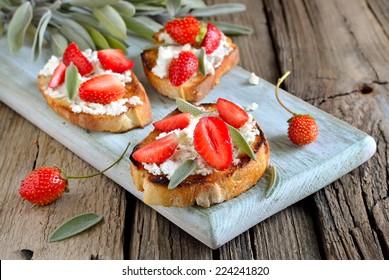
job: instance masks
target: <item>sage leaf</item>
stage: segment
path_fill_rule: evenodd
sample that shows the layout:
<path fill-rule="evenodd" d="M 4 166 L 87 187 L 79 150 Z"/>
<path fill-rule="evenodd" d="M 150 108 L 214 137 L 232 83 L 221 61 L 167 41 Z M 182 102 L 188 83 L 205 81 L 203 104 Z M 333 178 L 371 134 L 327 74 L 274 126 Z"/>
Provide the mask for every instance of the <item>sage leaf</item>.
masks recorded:
<path fill-rule="evenodd" d="M 11 53 L 16 53 L 22 46 L 24 41 L 25 33 L 32 19 L 33 15 L 33 9 L 30 1 L 26 1 L 21 5 L 17 8 L 9 24 L 7 33 L 9 49 L 10 49 Z"/>
<path fill-rule="evenodd" d="M 196 17 L 205 17 L 218 15 L 234 13 L 243 11 L 247 8 L 244 4 L 236 3 L 228 3 L 230 4 L 224 3 L 226 4 L 219 4 L 209 5 L 205 7 L 193 9 L 191 13 L 191 15 L 192 15 Z"/>
<path fill-rule="evenodd" d="M 93 8 L 92 11 L 93 15 L 102 23 L 113 36 L 118 38 L 119 39 L 125 40 L 127 38 L 126 29 L 126 25 L 122 17 L 121 16 L 112 6 L 107 5 L 99 8 Z"/>
<path fill-rule="evenodd" d="M 104 217 L 93 213 L 84 213 L 86 214 L 81 214 L 74 217 L 68 220 L 61 225 L 51 234 L 49 238 L 49 242 L 53 242 L 62 240 L 76 235 L 86 230 L 100 222 Z"/>
<path fill-rule="evenodd" d="M 65 85 L 68 95 L 69 99 L 72 100 L 75 94 L 78 90 L 79 86 L 78 74 L 79 74 L 77 67 L 72 63 L 66 68 L 65 79 Z"/>
<path fill-rule="evenodd" d="M 125 55 L 126 53 L 127 55 L 127 48 L 128 46 L 125 41 L 121 41 L 115 38 L 109 36 L 105 36 L 106 39 L 110 47 L 110 48 L 117 49 L 121 49 Z"/>
<path fill-rule="evenodd" d="M 65 4 L 69 4 L 75 6 L 84 7 L 84 6 L 92 8 L 97 7 L 101 7 L 107 5 L 115 4 L 119 2 L 121 0 L 66 0 L 62 2 Z"/>
<path fill-rule="evenodd" d="M 265 197 L 267 198 L 271 196 L 275 189 L 280 183 L 281 181 L 278 170 L 276 168 L 274 165 L 270 165 L 270 169 L 271 175 L 269 187 L 267 189 L 265 193 Z"/>
<path fill-rule="evenodd" d="M 44 38 L 45 33 L 49 22 L 52 16 L 51 10 L 49 8 L 42 16 L 39 22 L 36 33 L 35 34 L 34 40 L 32 48 L 32 60 L 36 60 L 40 55 Z"/>
<path fill-rule="evenodd" d="M 165 4 L 166 6 L 166 8 L 170 15 L 173 17 L 175 16 L 178 9 L 180 8 L 181 4 L 181 0 L 166 0 Z"/>
<path fill-rule="evenodd" d="M 176 187 L 182 182 L 189 176 L 190 176 L 192 172 L 196 169 L 197 165 L 197 163 L 193 160 L 186 160 L 183 164 L 178 167 L 171 177 L 168 187 L 168 189 L 172 189 Z"/>
<path fill-rule="evenodd" d="M 0 22 L 0 36 L 2 36 L 4 32 L 4 26 L 2 22 Z"/>
<path fill-rule="evenodd" d="M 197 107 L 186 101 L 180 98 L 177 98 L 176 100 L 176 104 L 180 112 L 188 112 L 192 115 L 194 116 L 198 116 L 206 112 L 203 111 Z"/>
<path fill-rule="evenodd" d="M 244 152 L 252 159 L 255 161 L 257 161 L 256 157 L 253 151 L 245 139 L 239 131 L 239 130 L 228 124 L 227 125 L 227 126 L 230 132 L 232 139 L 233 142 Z"/>
<path fill-rule="evenodd" d="M 118 11 L 120 15 L 123 15 L 131 17 L 134 15 L 135 15 L 136 11 L 135 7 L 132 3 L 124 1 L 119 1 L 118 3 L 111 5 L 112 7 Z"/>
<path fill-rule="evenodd" d="M 152 40 L 153 40 L 153 35 L 156 31 L 147 24 L 146 24 L 140 20 L 134 17 L 131 17 L 123 16 L 123 18 L 128 29 L 134 33 L 147 39 Z"/>
<path fill-rule="evenodd" d="M 89 49 L 87 48 L 95 49 L 95 45 L 92 38 L 83 26 L 74 20 L 65 18 L 66 19 L 62 19 L 62 22 L 63 26 L 61 27 L 61 31 L 71 42 L 73 41 L 77 43 L 78 47 L 82 50 Z"/>
<path fill-rule="evenodd" d="M 201 48 L 198 55 L 199 66 L 199 70 L 201 74 L 205 76 L 206 75 L 205 62 L 206 57 L 205 53 L 205 49 L 203 48 Z"/>
<path fill-rule="evenodd" d="M 224 34 L 232 36 L 245 35 L 249 35 L 253 33 L 253 29 L 249 27 L 241 25 L 229 23 L 228 22 L 216 21 L 211 21 L 211 23 L 218 27 Z"/>
<path fill-rule="evenodd" d="M 162 7 L 154 6 L 139 5 L 135 5 L 136 13 L 136 15 L 141 16 L 139 15 L 153 16 L 161 14 L 167 11 L 166 10 L 166 9 Z"/>
<path fill-rule="evenodd" d="M 59 57 L 63 55 L 63 53 L 67 47 L 68 46 L 68 42 L 66 38 L 58 32 L 56 31 L 51 31 L 51 47 L 53 51 L 54 54 Z"/>
<path fill-rule="evenodd" d="M 94 28 L 89 26 L 85 26 L 85 27 L 89 33 L 93 40 L 95 44 L 98 49 L 109 49 L 110 47 L 109 43 L 101 32 Z"/>

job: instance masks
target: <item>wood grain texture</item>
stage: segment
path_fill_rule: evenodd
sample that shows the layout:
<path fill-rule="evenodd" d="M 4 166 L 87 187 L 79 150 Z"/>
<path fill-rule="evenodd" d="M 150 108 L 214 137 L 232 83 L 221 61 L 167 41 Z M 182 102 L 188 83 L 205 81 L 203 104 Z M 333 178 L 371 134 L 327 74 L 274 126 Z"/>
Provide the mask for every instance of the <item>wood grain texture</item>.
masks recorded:
<path fill-rule="evenodd" d="M 389 71 L 387 69 L 389 53 L 389 44 L 387 31 L 384 27 L 388 17 L 388 9 L 383 9 L 388 1 L 341 1 L 294 1 L 265 1 L 267 11 L 277 51 L 277 57 L 281 71 L 292 70 L 292 77 L 285 82 L 285 89 L 310 102 L 333 115 L 355 126 L 373 136 L 378 144 L 377 152 L 373 158 L 363 165 L 313 196 L 317 211 L 317 228 L 319 232 L 319 240 L 324 252 L 324 259 L 381 259 L 388 256 L 388 230 L 387 207 L 388 185 L 388 96 L 389 92 L 387 87 Z"/>
<path fill-rule="evenodd" d="M 0 199 L 1 210 L 0 221 L 0 259 L 123 259 L 123 240 L 124 218 L 126 203 L 123 189 L 104 176 L 99 176 L 85 180 L 75 180 L 69 181 L 69 192 L 64 194 L 62 198 L 52 204 L 42 207 L 34 206 L 27 201 L 20 199 L 17 187 L 26 174 L 36 167 L 58 165 L 69 174 L 94 174 L 96 170 L 80 159 L 56 141 L 1 103 L 0 112 L 2 119 L 0 123 L 0 137 L 1 141 L 0 152 L 0 176 L 1 180 Z M 103 222 L 79 235 L 69 239 L 53 243 L 47 241 L 51 232 L 66 220 L 76 215 L 88 212 L 92 212 L 104 216 Z"/>

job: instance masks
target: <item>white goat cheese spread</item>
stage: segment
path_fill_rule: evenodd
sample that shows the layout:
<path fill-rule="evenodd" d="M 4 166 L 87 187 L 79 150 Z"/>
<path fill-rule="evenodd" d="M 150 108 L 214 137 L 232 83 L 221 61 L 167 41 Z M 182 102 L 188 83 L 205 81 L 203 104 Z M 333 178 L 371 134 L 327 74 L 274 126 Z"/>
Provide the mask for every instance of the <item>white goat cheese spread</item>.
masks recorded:
<path fill-rule="evenodd" d="M 252 72 L 249 79 L 249 83 L 253 85 L 258 85 L 259 83 L 259 78 L 260 77 L 256 76 L 256 74 Z"/>
<path fill-rule="evenodd" d="M 198 174 L 205 176 L 213 173 L 215 169 L 208 164 L 197 152 L 194 147 L 194 130 L 201 117 L 202 116 L 195 117 L 191 115 L 191 119 L 189 125 L 183 129 L 177 129 L 167 133 L 163 132 L 156 137 L 157 140 L 169 134 L 174 133 L 176 134 L 179 140 L 179 144 L 172 156 L 167 160 L 161 164 L 151 163 L 142 163 L 143 167 L 150 173 L 154 175 L 163 175 L 170 179 L 173 174 L 181 164 L 182 165 L 186 160 L 193 159 L 198 165 L 191 175 Z M 250 114 L 249 119 L 239 130 L 244 138 L 249 144 L 255 141 L 256 135 L 259 135 L 259 131 L 256 126 L 256 122 Z M 239 156 L 242 152 L 234 143 L 233 148 L 233 165 L 237 165 L 240 161 Z"/>
<path fill-rule="evenodd" d="M 60 98 L 70 105 L 70 109 L 75 113 L 85 113 L 95 115 L 107 115 L 116 116 L 128 111 L 129 107 L 125 104 L 129 104 L 134 106 L 143 104 L 139 97 L 135 96 L 128 98 L 123 98 L 105 105 L 101 104 L 82 101 L 77 94 L 70 100 L 67 93 L 65 83 L 64 83 L 54 89 L 46 87 L 43 92 L 53 98 Z M 80 85 L 84 82 L 94 77 L 104 74 L 110 74 L 116 76 L 123 84 L 132 82 L 131 71 L 129 70 L 121 74 L 112 72 L 111 70 L 104 70 L 97 56 L 97 51 L 93 51 L 89 48 L 83 52 L 83 55 L 93 64 L 93 71 L 89 74 L 85 76 L 78 75 L 78 81 Z M 62 59 L 53 55 L 39 73 L 39 75 L 45 76 L 49 76 L 53 75 L 55 68 L 61 63 Z"/>
<path fill-rule="evenodd" d="M 184 45 L 162 46 L 158 47 L 158 55 L 157 59 L 156 64 L 151 70 L 153 74 L 162 79 L 168 76 L 169 69 L 170 65 L 172 59 L 178 56 L 181 51 L 189 51 L 193 52 L 197 57 L 200 50 L 192 47 L 188 44 Z M 228 55 L 233 49 L 229 44 L 224 35 L 222 37 L 219 47 L 215 51 L 210 54 L 206 55 L 205 64 L 205 74 L 214 74 L 216 68 L 217 68 L 222 64 L 224 57 Z M 162 32 L 159 36 L 159 40 L 169 44 L 177 44 L 166 32 Z"/>
<path fill-rule="evenodd" d="M 252 103 L 245 108 L 246 111 L 254 111 L 260 106 L 256 103 L 254 102 Z"/>

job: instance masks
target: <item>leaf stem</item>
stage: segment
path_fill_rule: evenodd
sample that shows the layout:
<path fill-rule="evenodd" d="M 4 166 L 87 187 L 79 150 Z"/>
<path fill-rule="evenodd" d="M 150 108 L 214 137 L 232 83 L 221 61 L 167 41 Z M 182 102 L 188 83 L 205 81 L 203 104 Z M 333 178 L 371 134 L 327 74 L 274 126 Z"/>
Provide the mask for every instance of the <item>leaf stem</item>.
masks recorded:
<path fill-rule="evenodd" d="M 290 113 L 293 115 L 297 115 L 296 114 L 284 105 L 279 98 L 278 91 L 279 88 L 281 84 L 287 77 L 290 73 L 290 71 L 287 71 L 280 79 L 279 77 L 276 87 L 276 96 L 277 100 L 281 106 L 285 109 Z"/>
<path fill-rule="evenodd" d="M 84 179 L 94 177 L 104 173 L 105 172 L 114 166 L 119 163 L 126 153 L 131 143 L 129 141 L 126 148 L 119 158 L 111 165 L 103 170 L 97 173 L 91 175 L 81 176 L 66 176 L 66 179 Z"/>

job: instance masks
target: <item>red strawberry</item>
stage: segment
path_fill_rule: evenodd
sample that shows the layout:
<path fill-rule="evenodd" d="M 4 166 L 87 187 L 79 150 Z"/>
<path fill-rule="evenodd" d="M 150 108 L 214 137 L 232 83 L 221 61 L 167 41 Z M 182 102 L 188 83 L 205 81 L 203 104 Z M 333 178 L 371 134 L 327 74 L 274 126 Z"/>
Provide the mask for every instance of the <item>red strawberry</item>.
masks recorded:
<path fill-rule="evenodd" d="M 51 88 L 55 88 L 57 87 L 64 82 L 65 78 L 66 69 L 66 65 L 64 63 L 60 63 L 56 68 L 54 71 L 54 72 L 50 79 L 48 86 Z"/>
<path fill-rule="evenodd" d="M 230 167 L 232 163 L 233 159 L 233 149 L 232 140 L 227 126 L 224 121 L 217 117 L 214 116 L 202 117 L 195 128 L 194 133 L 194 146 L 196 150 L 203 159 L 210 165 L 219 170 L 224 170 Z"/>
<path fill-rule="evenodd" d="M 196 73 L 198 69 L 198 60 L 197 56 L 193 53 L 189 51 L 182 51 L 177 58 L 173 58 L 170 65 L 169 72 L 169 79 L 172 85 L 176 86 L 180 86 L 192 77 L 194 73 Z"/>
<path fill-rule="evenodd" d="M 182 113 L 168 117 L 154 123 L 153 124 L 155 128 L 164 132 L 169 132 L 176 129 L 183 129 L 185 128 L 189 125 L 190 121 L 190 113 L 186 112 Z"/>
<path fill-rule="evenodd" d="M 61 197 L 66 188 L 67 184 L 67 180 L 61 177 L 61 172 L 59 169 L 50 167 L 41 167 L 29 173 L 22 181 L 20 186 L 19 193 L 23 198 L 35 204 L 44 205 L 51 203 L 57 199 Z"/>
<path fill-rule="evenodd" d="M 140 162 L 149 163 L 161 163 L 165 161 L 173 154 L 177 147 L 179 143 L 179 141 L 175 133 L 171 133 L 166 136 L 155 141 L 135 151 L 132 155 L 134 159 Z"/>
<path fill-rule="evenodd" d="M 222 34 L 218 28 L 216 26 L 209 23 L 207 25 L 207 32 L 203 41 L 201 45 L 201 47 L 204 47 L 206 51 L 206 54 L 210 54 L 214 52 L 219 46 L 221 41 L 222 35 Z"/>
<path fill-rule="evenodd" d="M 104 75 L 97 76 L 83 83 L 80 87 L 79 92 L 79 96 L 81 100 L 88 102 L 103 104 L 107 104 L 117 100 L 123 97 L 125 93 L 125 87 L 118 77 L 108 74 L 102 74 Z"/>
<path fill-rule="evenodd" d="M 288 121 L 289 125 L 288 131 L 288 135 L 292 143 L 298 145 L 302 145 L 309 144 L 315 141 L 317 138 L 319 130 L 318 126 L 315 120 L 312 116 L 308 115 L 295 115 Z"/>
<path fill-rule="evenodd" d="M 131 70 L 134 66 L 134 62 L 127 58 L 122 51 L 123 50 L 117 49 L 104 49 L 106 50 L 102 50 L 98 51 L 98 57 L 102 65 L 105 70 L 111 70 L 114 72 L 118 73 L 122 73 L 128 70 Z"/>
<path fill-rule="evenodd" d="M 219 98 L 216 103 L 216 106 L 220 117 L 227 123 L 232 126 L 236 128 L 240 128 L 242 126 L 248 121 L 249 117 L 245 110 L 240 107 L 232 102 L 222 98 Z"/>
<path fill-rule="evenodd" d="M 184 18 L 178 18 L 168 22 L 165 26 L 166 32 L 178 43 L 183 45 L 185 44 L 189 44 L 193 46 L 198 43 L 196 39 L 197 36 L 200 32 L 201 24 L 195 17 L 191 16 L 187 16 Z"/>
<path fill-rule="evenodd" d="M 63 63 L 67 66 L 69 66 L 71 62 L 72 63 L 77 67 L 79 73 L 83 76 L 88 74 L 92 72 L 93 68 L 93 66 L 91 62 L 83 55 L 81 51 L 78 47 L 74 42 L 71 42 L 65 50 L 63 56 Z"/>

